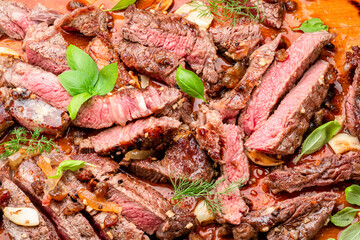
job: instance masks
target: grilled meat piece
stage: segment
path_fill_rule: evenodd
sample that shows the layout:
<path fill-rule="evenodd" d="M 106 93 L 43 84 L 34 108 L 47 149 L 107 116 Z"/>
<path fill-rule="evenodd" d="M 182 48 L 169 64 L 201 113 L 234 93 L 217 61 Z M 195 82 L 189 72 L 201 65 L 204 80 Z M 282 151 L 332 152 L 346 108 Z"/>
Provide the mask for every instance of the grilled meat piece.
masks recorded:
<path fill-rule="evenodd" d="M 346 117 L 346 121 L 345 125 L 352 135 L 356 136 L 360 136 L 360 64 L 356 69 L 352 84 L 349 88 L 347 96 L 345 105 Z"/>

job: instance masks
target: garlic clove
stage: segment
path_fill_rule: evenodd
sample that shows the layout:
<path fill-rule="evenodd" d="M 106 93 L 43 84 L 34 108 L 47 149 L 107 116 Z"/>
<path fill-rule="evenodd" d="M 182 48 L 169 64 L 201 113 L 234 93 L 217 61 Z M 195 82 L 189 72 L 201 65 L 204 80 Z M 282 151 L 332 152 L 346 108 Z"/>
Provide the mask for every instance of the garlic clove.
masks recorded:
<path fill-rule="evenodd" d="M 4 216 L 12 222 L 18 225 L 25 226 L 38 226 L 40 223 L 39 218 L 39 214 L 37 210 L 32 208 L 23 208 L 5 207 L 3 210 Z"/>

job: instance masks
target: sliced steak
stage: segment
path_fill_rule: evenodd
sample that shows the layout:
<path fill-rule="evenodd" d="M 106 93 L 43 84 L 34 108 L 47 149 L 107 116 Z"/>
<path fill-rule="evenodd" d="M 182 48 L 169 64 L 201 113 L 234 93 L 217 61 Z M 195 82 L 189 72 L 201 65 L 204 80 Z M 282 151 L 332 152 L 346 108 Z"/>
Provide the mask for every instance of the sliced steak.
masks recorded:
<path fill-rule="evenodd" d="M 42 4 L 39 3 L 35 5 L 35 6 L 30 12 L 28 16 L 30 20 L 35 22 L 38 23 L 44 22 L 49 25 L 54 24 L 55 20 L 61 17 L 63 15 L 62 14 L 54 10 L 49 9 L 42 5 Z"/>
<path fill-rule="evenodd" d="M 305 71 L 316 59 L 319 55 L 323 47 L 333 39 L 336 35 L 323 31 L 322 32 L 308 33 L 303 34 L 287 49 L 288 57 L 284 62 L 274 62 L 265 74 L 259 87 L 255 91 L 242 117 L 240 118 L 239 125 L 243 127 L 246 134 L 249 135 L 260 127 L 260 126 L 269 116 L 274 109 L 281 98 L 290 90 Z"/>
<path fill-rule="evenodd" d="M 48 219 L 42 214 L 38 212 L 39 216 L 39 225 L 31 227 L 27 227 L 18 225 L 14 223 L 5 217 L 3 219 L 2 223 L 4 227 L 7 231 L 11 238 L 11 239 L 16 240 L 30 239 L 33 240 L 60 240 L 59 236 L 57 235 L 54 227 Z M 30 202 L 28 197 L 10 180 L 2 176 L 0 179 L 0 193 L 2 190 L 6 190 L 10 193 L 10 198 L 6 207 L 23 208 L 31 208 L 37 210 L 35 206 Z"/>
<path fill-rule="evenodd" d="M 74 122 L 75 126 L 97 129 L 105 128 L 117 124 L 124 126 L 127 122 L 159 113 L 166 107 L 173 104 L 179 100 L 181 96 L 180 91 L 174 88 L 163 87 L 159 89 L 150 86 L 141 90 L 133 88 L 121 89 L 105 96 L 96 96 L 82 106 Z"/>
<path fill-rule="evenodd" d="M 219 51 L 224 53 L 228 57 L 232 58 L 232 59 L 237 61 L 249 56 L 256 48 L 260 42 L 261 38 L 261 33 L 260 24 L 256 23 L 244 23 L 240 21 L 240 23 L 234 26 L 231 26 L 223 24 L 218 24 L 214 26 L 210 27 L 209 31 L 213 38 L 214 43 Z"/>
<path fill-rule="evenodd" d="M 53 73 L 57 75 L 65 71 L 70 69 L 67 64 L 66 53 L 67 48 L 69 44 L 64 39 L 60 32 L 56 31 L 53 26 L 48 27 L 47 23 L 43 23 L 31 26 L 28 30 L 25 38 L 23 43 L 23 47 L 25 51 L 29 63 L 40 67 L 45 70 Z"/>
<path fill-rule="evenodd" d="M 356 69 L 352 84 L 349 88 L 347 96 L 345 105 L 346 117 L 346 124 L 345 124 L 350 133 L 355 136 L 360 136 L 360 64 Z"/>
<path fill-rule="evenodd" d="M 61 28 L 67 31 L 74 32 L 72 31 L 79 32 L 88 37 L 99 36 L 109 37 L 108 28 L 111 21 L 111 17 L 108 13 L 101 10 L 97 7 L 93 5 L 89 5 L 75 10 L 65 15 L 55 23 L 56 28 Z"/>
<path fill-rule="evenodd" d="M 64 133 L 70 123 L 70 119 L 67 113 L 63 110 L 54 107 L 43 101 L 25 90 L 12 90 L 4 88 L 0 88 L 1 96 L 3 100 L 5 97 L 5 105 L 9 112 L 12 117 L 21 125 L 26 128 L 30 130 L 41 129 L 43 133 L 60 136 Z"/>
<path fill-rule="evenodd" d="M 329 83 L 326 82 L 326 74 L 330 69 L 330 64 L 322 60 L 318 60 L 305 74 L 298 84 L 286 96 L 281 102 L 274 114 L 257 129 L 247 140 L 245 144 L 248 148 L 271 154 L 293 154 L 297 148 L 301 145 L 303 137 L 309 126 L 311 120 L 317 110 L 326 97 L 329 87 Z"/>
<path fill-rule="evenodd" d="M 28 27 L 35 23 L 28 18 L 29 10 L 24 4 L 5 0 L 1 0 L 0 3 L 0 31 L 12 38 L 20 40 L 24 39 L 26 31 Z"/>
<path fill-rule="evenodd" d="M 3 72 L 0 82 L 4 83 L 9 86 L 18 88 L 16 87 L 24 88 L 35 94 L 41 98 L 41 99 L 55 107 L 65 110 L 67 105 L 71 102 L 71 97 L 65 89 L 61 85 L 57 76 L 49 72 L 47 72 L 37 67 L 35 67 L 27 63 L 14 59 L 2 56 L 4 57 L 0 57 L 0 68 Z"/>
<path fill-rule="evenodd" d="M 348 180 L 352 179 L 359 180 L 360 176 L 359 166 L 360 162 L 360 156 L 358 152 L 349 152 L 342 155 L 334 155 L 322 158 L 320 164 L 317 165 L 313 162 L 306 163 L 290 168 L 286 168 L 283 170 L 279 169 L 272 172 L 263 179 L 263 183 L 269 187 L 273 193 L 277 193 L 284 191 L 292 193 L 293 192 L 300 191 L 305 188 L 313 186 L 325 186 Z"/>
<path fill-rule="evenodd" d="M 160 80 L 164 82 L 170 86 L 176 86 L 176 70 L 179 65 L 185 66 L 183 57 L 182 59 L 174 53 L 160 48 L 144 46 L 138 43 L 134 43 L 127 41 L 122 40 L 115 43 L 115 48 L 124 63 L 128 68 L 133 69 L 141 73 L 154 78 Z"/>
<path fill-rule="evenodd" d="M 66 207 L 73 202 L 69 196 L 66 196 L 65 199 L 60 202 L 53 200 L 48 207 L 42 206 L 41 202 L 44 194 L 39 191 L 35 191 L 34 184 L 32 184 L 36 181 L 46 181 L 46 177 L 43 173 L 41 169 L 35 164 L 29 161 L 24 161 L 19 167 L 17 171 L 14 176 L 14 180 L 21 189 L 28 194 L 31 199 L 36 205 L 41 206 L 41 210 L 54 222 L 58 232 L 62 239 L 69 240 L 81 239 L 92 240 L 98 240 L 100 239 L 95 232 L 89 223 L 86 219 L 82 214 L 78 212 L 70 215 L 65 215 L 63 212 Z"/>
<path fill-rule="evenodd" d="M 218 81 L 218 76 L 215 69 L 214 61 L 216 57 L 216 51 L 215 46 L 211 39 L 206 32 L 200 31 L 197 25 L 176 14 L 168 13 L 166 15 L 159 11 L 152 12 L 138 9 L 133 5 L 128 8 L 125 12 L 125 22 L 122 28 L 122 37 L 126 40 L 139 43 L 146 46 L 161 48 L 172 52 L 180 58 L 185 58 L 189 64 L 197 74 L 202 74 L 203 79 L 208 82 L 215 83 Z"/>
<path fill-rule="evenodd" d="M 284 1 L 282 0 L 249 0 L 248 2 L 244 1 L 246 2 L 248 6 L 257 6 L 259 10 L 255 9 L 251 9 L 252 12 L 256 17 L 258 13 L 259 15 L 259 19 L 262 19 L 264 24 L 271 27 L 276 28 L 281 28 L 283 20 L 284 7 L 283 6 Z"/>
<path fill-rule="evenodd" d="M 108 181 L 110 185 L 109 191 L 107 193 L 106 198 L 110 201 L 119 204 L 122 208 L 122 215 L 128 220 L 136 225 L 140 229 L 149 234 L 153 234 L 158 229 L 159 225 L 166 220 L 166 212 L 172 209 L 169 202 L 162 197 L 162 195 L 147 184 L 139 181 L 125 174 L 119 173 Z"/>
<path fill-rule="evenodd" d="M 257 211 L 251 212 L 242 219 L 243 222 L 252 226 L 254 230 L 261 232 L 268 232 L 267 239 L 271 240 L 284 239 L 311 240 L 322 227 L 328 222 L 336 201 L 336 199 L 340 197 L 339 194 L 328 192 L 324 192 L 307 196 L 301 196 L 293 198 L 277 203 L 273 206 L 268 207 Z"/>
<path fill-rule="evenodd" d="M 117 126 L 108 129 L 90 138 L 92 144 L 96 152 L 100 154 L 109 154 L 115 151 L 123 152 L 132 148 L 141 148 L 146 149 L 151 148 L 163 143 L 168 138 L 172 136 L 172 133 L 180 127 L 181 122 L 167 117 L 157 118 L 151 117 L 143 120 L 138 120 L 123 127 L 121 126 Z"/>
<path fill-rule="evenodd" d="M 128 168 L 132 172 L 139 177 L 147 179 L 153 182 L 165 182 L 169 179 L 180 179 L 184 178 L 191 180 L 198 180 L 211 181 L 215 173 L 209 158 L 199 147 L 193 135 L 191 134 L 180 138 L 166 151 L 164 159 L 158 161 L 140 160 L 142 161 L 136 160 L 132 161 Z"/>
<path fill-rule="evenodd" d="M 119 72 L 117 81 L 115 85 L 115 89 L 122 87 L 129 83 L 132 78 L 125 68 L 124 64 L 120 61 L 119 57 L 116 52 L 111 45 L 110 40 L 100 37 L 95 37 L 89 44 L 85 50 L 95 61 L 99 69 L 100 70 L 107 65 L 113 63 L 117 63 L 118 68 Z"/>
<path fill-rule="evenodd" d="M 249 100 L 254 88 L 260 84 L 263 76 L 266 71 L 273 61 L 275 56 L 276 50 L 282 38 L 282 34 L 279 34 L 274 40 L 262 46 L 252 53 L 250 57 L 250 64 L 245 74 L 233 90 L 226 92 L 224 96 L 219 100 L 211 102 L 211 108 L 218 110 L 222 116 L 223 119 L 228 119 L 233 118 L 238 116 L 240 110 L 244 108 Z"/>
<path fill-rule="evenodd" d="M 7 131 L 7 129 L 13 125 L 14 124 L 14 120 L 13 122 L 12 118 L 6 110 L 4 105 L 0 102 L 0 136 L 4 135 Z"/>

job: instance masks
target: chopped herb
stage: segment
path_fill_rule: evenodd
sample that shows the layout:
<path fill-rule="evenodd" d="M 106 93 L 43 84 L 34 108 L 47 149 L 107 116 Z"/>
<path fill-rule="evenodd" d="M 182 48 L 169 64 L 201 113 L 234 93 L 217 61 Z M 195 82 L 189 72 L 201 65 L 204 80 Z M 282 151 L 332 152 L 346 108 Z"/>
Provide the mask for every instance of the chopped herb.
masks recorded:
<path fill-rule="evenodd" d="M 320 126 L 313 131 L 305 140 L 302 147 L 302 150 L 300 154 L 295 161 L 296 162 L 304 155 L 312 154 L 324 146 L 340 129 L 342 125 L 335 120 L 326 123 Z"/>
<path fill-rule="evenodd" d="M 135 0 L 120 0 L 115 6 L 108 10 L 103 10 L 106 11 L 118 11 L 126 9 L 127 7 L 135 3 L 137 1 Z"/>
<path fill-rule="evenodd" d="M 115 62 L 104 67 L 99 71 L 96 63 L 89 55 L 74 45 L 70 45 L 68 48 L 66 53 L 67 57 L 67 63 L 71 70 L 64 72 L 58 76 L 61 84 L 73 98 L 67 108 L 70 114 L 71 119 L 75 119 L 78 111 L 80 108 L 87 100 L 96 95 L 104 95 L 113 90 L 118 76 L 118 68 Z"/>
<path fill-rule="evenodd" d="M 53 176 L 48 176 L 48 178 L 55 179 L 57 179 L 61 177 L 63 173 L 63 171 L 67 170 L 76 171 L 82 168 L 86 165 L 89 165 L 93 167 L 97 167 L 95 165 L 88 163 L 84 161 L 76 160 L 66 160 L 62 162 L 61 162 L 58 167 L 57 170 L 57 174 Z"/>
<path fill-rule="evenodd" d="M 199 180 L 191 181 L 187 178 L 179 179 L 176 177 L 171 182 L 174 188 L 174 194 L 172 200 L 181 200 L 187 197 L 191 197 L 200 198 L 204 200 L 209 210 L 213 212 L 213 213 L 222 212 L 222 208 L 221 203 L 219 196 L 225 196 L 231 194 L 234 188 L 239 188 L 242 186 L 243 180 L 240 180 L 230 184 L 228 187 L 221 191 L 215 191 L 216 187 L 225 179 L 221 179 L 217 181 L 213 180 L 210 182 Z"/>
<path fill-rule="evenodd" d="M 206 100 L 204 96 L 204 86 L 201 80 L 196 74 L 191 71 L 184 69 L 183 69 L 180 64 L 179 66 L 176 73 L 176 77 L 177 83 L 181 90 L 186 93 L 192 97 L 196 98 L 201 99 L 205 102 L 206 102 Z"/>
<path fill-rule="evenodd" d="M 24 127 L 20 127 L 14 130 L 9 134 L 15 137 L 11 137 L 9 141 L 1 144 L 0 145 L 4 146 L 4 152 L 0 154 L 0 158 L 5 158 L 10 156 L 17 152 L 22 148 L 26 149 L 24 155 L 31 155 L 40 154 L 44 152 L 46 153 L 50 153 L 52 149 L 57 149 L 53 140 L 41 135 L 42 130 L 38 128 L 31 132 L 31 137 L 27 138 L 28 131 Z"/>
<path fill-rule="evenodd" d="M 300 30 L 304 32 L 308 32 L 311 33 L 319 31 L 324 30 L 328 31 L 329 30 L 329 26 L 324 24 L 321 19 L 317 18 L 311 18 L 313 19 L 306 20 L 306 21 L 302 23 L 302 25 L 298 28 L 292 29 L 295 30 Z"/>

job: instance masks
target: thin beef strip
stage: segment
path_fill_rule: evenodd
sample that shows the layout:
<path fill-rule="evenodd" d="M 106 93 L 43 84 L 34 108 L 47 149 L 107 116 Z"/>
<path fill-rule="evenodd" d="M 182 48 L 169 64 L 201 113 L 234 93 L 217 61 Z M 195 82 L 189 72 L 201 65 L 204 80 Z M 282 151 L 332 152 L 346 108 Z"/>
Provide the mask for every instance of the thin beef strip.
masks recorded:
<path fill-rule="evenodd" d="M 162 81 L 166 83 L 167 85 L 172 86 L 176 86 L 176 70 L 179 65 L 185 66 L 184 59 L 179 57 L 174 53 L 160 48 L 144 46 L 138 43 L 134 43 L 127 41 L 122 40 L 115 43 L 115 50 L 120 54 L 121 59 L 128 68 L 133 69 L 141 73 L 154 78 Z"/>
<path fill-rule="evenodd" d="M 39 221 L 39 225 L 31 227 L 27 227 L 16 224 L 4 217 L 2 222 L 5 229 L 6 229 L 12 240 L 21 240 L 25 239 L 38 240 L 60 240 L 59 236 L 57 235 L 54 227 L 50 221 L 41 213 L 38 212 Z M 19 189 L 13 182 L 6 178 L 0 175 L 0 192 L 4 191 L 8 191 L 10 195 L 10 199 L 8 199 L 8 204 L 1 207 L 27 208 L 35 209 L 37 211 L 36 207 L 31 203 L 29 199 L 24 192 Z"/>
<path fill-rule="evenodd" d="M 0 88 L 1 98 L 6 108 L 12 117 L 21 125 L 30 130 L 34 130 L 37 128 L 42 129 L 43 134 L 44 133 L 58 136 L 62 135 L 67 128 L 70 123 L 70 119 L 67 113 L 63 110 L 54 107 L 43 101 L 24 89 L 20 89 L 18 88 L 15 90 L 4 88 Z"/>
<path fill-rule="evenodd" d="M 62 15 L 62 14 L 54 10 L 48 9 L 39 3 L 35 5 L 35 6 L 30 12 L 28 16 L 30 20 L 35 22 L 38 23 L 44 22 L 49 25 L 54 24 L 55 20 L 61 17 Z"/>
<path fill-rule="evenodd" d="M 301 145 L 303 136 L 307 130 L 314 114 L 326 97 L 329 87 L 329 83 L 326 82 L 326 74 L 330 69 L 330 64 L 322 60 L 318 60 L 305 74 L 298 84 L 286 96 L 281 102 L 278 108 L 270 118 L 261 125 L 259 129 L 254 132 L 247 140 L 245 144 L 246 147 L 270 154 L 293 154 L 297 148 Z"/>
<path fill-rule="evenodd" d="M 116 126 L 108 129 L 90 138 L 91 143 L 96 153 L 103 154 L 109 154 L 112 152 L 117 152 L 121 153 L 132 148 L 138 148 L 147 149 L 155 147 L 166 142 L 169 136 L 171 140 L 172 135 L 180 126 L 182 122 L 166 117 L 158 118 L 150 117 L 150 118 L 138 120 L 123 127 L 121 126 Z"/>
<path fill-rule="evenodd" d="M 74 32 L 72 31 L 79 32 L 88 37 L 101 36 L 109 38 L 108 34 L 108 28 L 111 23 L 111 17 L 108 13 L 101 10 L 93 5 L 89 5 L 75 10 L 65 15 L 60 19 L 55 22 L 55 26 L 57 29 L 61 28 L 67 31 Z"/>
<path fill-rule="evenodd" d="M 0 59 L 0 68 L 2 72 L 0 81 L 2 85 L 6 85 L 17 88 L 17 87 L 24 88 L 37 95 L 43 100 L 53 106 L 65 110 L 67 105 L 71 102 L 71 97 L 65 89 L 61 85 L 57 76 L 49 72 L 47 72 L 39 68 L 19 60 L 3 56 Z"/>
<path fill-rule="evenodd" d="M 269 232 L 267 236 L 267 240 L 279 240 L 277 239 L 288 240 L 308 240 L 312 239 L 321 228 L 328 222 L 337 198 L 339 198 L 339 194 L 328 192 L 324 192 L 307 196 L 301 196 L 283 201 L 269 207 L 256 211 L 251 212 L 242 219 L 243 223 L 247 223 L 247 229 L 250 225 L 255 231 L 264 232 Z M 249 235 L 247 237 L 239 238 L 238 233 L 240 229 L 244 230 L 244 226 L 240 226 L 233 229 L 234 239 L 251 239 L 249 236 L 253 235 L 254 231 L 248 230 L 247 232 Z"/>
<path fill-rule="evenodd" d="M 198 180 L 211 181 L 215 173 L 209 158 L 199 147 L 193 135 L 191 133 L 180 138 L 165 152 L 165 156 L 161 161 L 141 160 L 133 160 L 127 169 L 129 170 L 139 177 L 147 179 L 153 182 L 165 182 L 169 179 L 180 179 L 184 178 L 191 180 Z"/>
<path fill-rule="evenodd" d="M 314 162 L 310 162 L 299 165 L 292 168 L 278 169 L 272 172 L 263 179 L 263 183 L 269 187 L 273 193 L 277 193 L 284 191 L 291 193 L 293 192 L 300 191 L 305 188 L 313 186 L 325 186 L 348 180 L 352 179 L 359 180 L 360 178 L 360 156 L 358 152 L 349 152 L 340 156 L 339 154 L 322 158 L 320 164 L 316 165 Z"/>
<path fill-rule="evenodd" d="M 266 71 L 273 61 L 275 56 L 276 50 L 282 38 L 282 34 L 279 34 L 274 40 L 262 46 L 252 53 L 250 57 L 250 64 L 245 74 L 233 90 L 226 92 L 224 96 L 219 100 L 212 101 L 210 106 L 214 109 L 219 111 L 223 119 L 229 119 L 238 116 L 240 110 L 244 108 L 250 98 L 253 89 L 261 83 L 262 77 Z"/>
<path fill-rule="evenodd" d="M 295 83 L 302 75 L 305 71 L 316 59 L 319 55 L 323 47 L 333 39 L 336 35 L 323 31 L 322 32 L 308 33 L 303 34 L 287 49 L 288 57 L 285 61 L 281 62 L 278 61 L 273 63 L 265 74 L 259 87 L 254 91 L 245 111 L 241 118 L 238 125 L 242 126 L 246 134 L 249 135 L 259 128 L 262 123 L 267 119 L 281 98 L 293 87 Z"/>
<path fill-rule="evenodd" d="M 100 37 L 95 37 L 89 44 L 85 50 L 96 62 L 99 69 L 100 70 L 107 65 L 113 63 L 117 63 L 118 69 L 119 71 L 118 78 L 115 85 L 115 89 L 117 89 L 124 86 L 130 82 L 132 78 L 125 68 L 124 64 L 120 61 L 119 57 L 116 52 L 111 45 L 110 40 Z"/>
<path fill-rule="evenodd" d="M 14 176 L 14 181 L 30 198 L 36 205 L 41 206 L 41 210 L 54 222 L 58 232 L 62 239 L 69 240 L 77 240 L 81 239 L 92 240 L 96 240 L 100 239 L 86 219 L 82 214 L 78 212 L 73 214 L 67 215 L 63 213 L 68 205 L 74 203 L 68 195 L 60 202 L 52 200 L 48 207 L 42 206 L 43 192 L 39 191 L 36 187 L 35 181 L 40 181 L 45 182 L 47 178 L 39 167 L 35 164 L 29 161 L 24 161 L 19 167 Z"/>
<path fill-rule="evenodd" d="M 64 39 L 60 32 L 56 31 L 53 26 L 48 27 L 47 23 L 43 23 L 31 26 L 28 30 L 25 38 L 23 44 L 23 48 L 26 54 L 29 63 L 40 67 L 45 70 L 53 73 L 57 75 L 65 71 L 70 70 L 67 64 L 66 53 L 67 48 L 69 44 Z"/>
<path fill-rule="evenodd" d="M 260 42 L 261 38 L 261 33 L 260 24 L 256 23 L 244 23 L 240 21 L 240 24 L 233 26 L 222 24 L 217 24 L 214 26 L 210 27 L 209 31 L 213 38 L 215 45 L 220 52 L 224 52 L 225 56 L 229 57 L 237 61 L 249 56 L 256 48 Z"/>
<path fill-rule="evenodd" d="M 360 64 L 356 69 L 352 84 L 349 88 L 347 96 L 345 105 L 346 117 L 346 124 L 345 124 L 350 133 L 355 136 L 360 136 Z"/>
<path fill-rule="evenodd" d="M 180 91 L 174 88 L 161 87 L 160 90 L 150 86 L 142 90 L 131 88 L 121 89 L 105 96 L 96 96 L 82 106 L 79 111 L 77 117 L 74 122 L 75 126 L 97 129 L 109 127 L 116 123 L 122 126 L 124 126 L 127 122 L 159 113 L 166 107 L 175 103 L 180 99 L 181 95 Z"/>
<path fill-rule="evenodd" d="M 259 10 L 255 9 L 250 9 L 253 15 L 257 16 L 259 13 L 259 19 L 262 19 L 262 21 L 265 25 L 276 28 L 281 28 L 283 20 L 284 7 L 283 6 L 284 1 L 282 0 L 248 0 L 250 1 L 245 1 L 248 6 L 250 7 L 257 6 Z"/>
<path fill-rule="evenodd" d="M 211 83 L 216 83 L 218 80 L 218 76 L 215 68 L 214 61 L 216 57 L 216 51 L 215 46 L 211 39 L 206 32 L 200 31 L 197 25 L 176 14 L 168 13 L 166 15 L 159 11 L 152 12 L 138 9 L 132 4 L 125 12 L 125 22 L 122 28 L 122 37 L 126 40 L 139 43 L 146 46 L 161 48 L 172 52 L 180 58 L 185 58 L 189 64 L 197 74 L 202 74 L 204 80 Z"/>
<path fill-rule="evenodd" d="M 4 105 L 0 102 L 0 136 L 4 135 L 9 127 L 10 127 L 14 124 L 14 120 L 13 122 L 12 118 L 6 110 Z"/>

